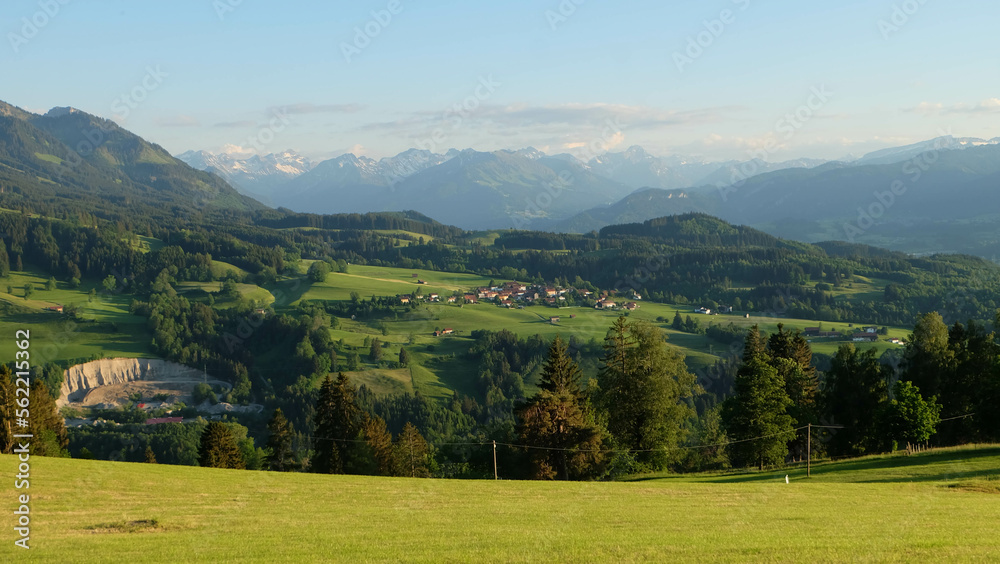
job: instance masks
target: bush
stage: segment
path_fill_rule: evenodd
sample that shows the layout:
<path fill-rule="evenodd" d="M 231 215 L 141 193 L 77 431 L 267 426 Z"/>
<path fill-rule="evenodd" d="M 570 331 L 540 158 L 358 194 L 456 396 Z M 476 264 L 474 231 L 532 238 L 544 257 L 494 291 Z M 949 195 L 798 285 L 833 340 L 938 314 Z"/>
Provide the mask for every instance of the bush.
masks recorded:
<path fill-rule="evenodd" d="M 195 386 L 192 394 L 195 404 L 200 404 L 206 401 L 214 405 L 218 403 L 218 399 L 216 394 L 208 384 L 204 383 L 200 383 Z"/>

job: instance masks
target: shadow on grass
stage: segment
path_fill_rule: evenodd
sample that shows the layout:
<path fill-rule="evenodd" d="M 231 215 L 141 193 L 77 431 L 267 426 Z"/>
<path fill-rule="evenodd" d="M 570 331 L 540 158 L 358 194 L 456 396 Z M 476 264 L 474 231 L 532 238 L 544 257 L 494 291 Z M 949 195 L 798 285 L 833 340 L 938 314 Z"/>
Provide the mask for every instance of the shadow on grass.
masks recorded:
<path fill-rule="evenodd" d="M 831 482 L 862 483 L 889 483 L 928 482 L 976 478 L 1000 474 L 1000 464 L 995 465 L 983 464 L 981 460 L 1000 457 L 1000 446 L 989 446 L 980 448 L 947 450 L 907 456 L 901 454 L 869 457 L 831 462 L 814 462 L 812 469 L 812 479 Z M 638 476 L 627 481 L 648 481 L 693 478 L 702 483 L 746 483 L 782 480 L 786 475 L 797 480 L 805 479 L 806 470 L 803 463 L 793 466 L 765 471 L 710 475 L 669 475 Z M 963 463 L 974 464 L 980 467 L 972 469 L 962 469 Z M 914 472 L 907 472 L 906 468 L 921 469 Z M 940 469 L 934 467 L 941 464 Z"/>

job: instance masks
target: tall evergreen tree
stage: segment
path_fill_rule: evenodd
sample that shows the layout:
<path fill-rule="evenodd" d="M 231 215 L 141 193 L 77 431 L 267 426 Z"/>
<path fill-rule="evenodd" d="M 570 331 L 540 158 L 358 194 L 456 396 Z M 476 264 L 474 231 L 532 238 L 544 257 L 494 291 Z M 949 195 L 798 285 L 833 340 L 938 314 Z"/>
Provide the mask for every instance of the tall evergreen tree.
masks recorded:
<path fill-rule="evenodd" d="M 558 334 L 549 347 L 549 355 L 540 375 L 539 387 L 552 393 L 571 392 L 575 395 L 580 395 L 580 380 L 582 373 L 579 367 L 568 354 L 568 347 Z"/>
<path fill-rule="evenodd" d="M 767 466 L 779 465 L 784 461 L 788 451 L 787 444 L 794 436 L 793 420 L 786 410 L 791 403 L 784 389 L 784 384 L 777 370 L 769 364 L 764 356 L 757 355 L 752 357 L 740 367 L 734 385 L 735 394 L 724 403 L 723 416 L 729 438 L 734 442 L 729 445 L 730 457 L 734 466 L 741 467 L 753 465 L 762 469 Z"/>
<path fill-rule="evenodd" d="M 30 388 L 30 395 L 31 401 L 28 421 L 30 433 L 34 435 L 32 443 L 32 454 L 57 457 L 68 456 L 67 449 L 69 441 L 64 419 L 60 414 L 56 403 L 44 382 L 39 379 L 33 379 Z"/>
<path fill-rule="evenodd" d="M 415 477 L 430 477 L 430 447 L 416 428 L 412 423 L 407 422 L 398 437 L 394 448 L 397 468 L 402 476 Z"/>
<path fill-rule="evenodd" d="M 601 451 L 603 443 L 603 432 L 595 423 L 579 386 L 581 372 L 578 366 L 568 355 L 565 343 L 557 336 L 550 347 L 548 359 L 542 370 L 539 393 L 517 411 L 518 433 L 522 441 L 533 448 L 527 449 L 531 467 L 530 476 L 535 479 L 579 479 L 596 477 L 603 471 L 604 455 Z"/>
<path fill-rule="evenodd" d="M 5 278 L 9 276 L 10 272 L 10 262 L 8 253 L 6 245 L 2 239 L 0 239 L 0 277 Z"/>
<path fill-rule="evenodd" d="M 144 456 L 145 463 L 152 464 L 157 464 L 157 460 L 155 454 L 150 445 L 147 445 L 145 449 Z"/>
<path fill-rule="evenodd" d="M 314 453 L 312 464 L 312 471 L 320 473 L 350 473 L 358 471 L 357 441 L 360 440 L 361 422 L 361 413 L 356 403 L 355 389 L 344 373 L 340 373 L 335 381 L 328 375 L 322 385 L 317 403 L 315 420 Z"/>
<path fill-rule="evenodd" d="M 199 465 L 203 467 L 240 469 L 245 469 L 246 463 L 235 436 L 229 427 L 220 422 L 209 422 L 202 434 L 199 450 Z"/>
<path fill-rule="evenodd" d="M 877 415 L 888 398 L 887 371 L 879 362 L 874 348 L 860 353 L 852 344 L 848 343 L 840 346 L 831 362 L 831 366 L 825 375 L 825 387 L 822 394 L 826 412 L 834 424 L 845 426 L 833 435 L 829 444 L 831 454 L 842 455 L 871 453 L 879 450 L 884 443 L 882 431 L 878 428 Z"/>
<path fill-rule="evenodd" d="M 381 417 L 365 414 L 363 428 L 364 438 L 370 460 L 370 465 L 367 473 L 382 476 L 394 476 L 399 475 L 392 439 L 385 422 Z"/>
<path fill-rule="evenodd" d="M 291 424 L 282 412 L 281 408 L 277 408 L 267 426 L 269 436 L 265 447 L 267 452 L 265 463 L 268 470 L 282 472 L 289 471 L 295 468 L 296 464 L 292 443 L 294 432 Z"/>

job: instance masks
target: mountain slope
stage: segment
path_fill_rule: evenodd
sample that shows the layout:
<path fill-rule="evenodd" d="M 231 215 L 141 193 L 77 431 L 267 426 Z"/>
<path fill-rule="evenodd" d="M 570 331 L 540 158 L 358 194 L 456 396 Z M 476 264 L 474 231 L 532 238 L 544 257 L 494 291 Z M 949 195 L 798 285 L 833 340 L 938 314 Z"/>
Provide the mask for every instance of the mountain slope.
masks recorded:
<path fill-rule="evenodd" d="M 169 155 L 162 147 L 148 142 L 111 122 L 71 108 L 57 108 L 42 116 L 9 109 L 0 113 L 0 183 L 4 184 L 3 203 L 7 207 L 45 201 L 48 206 L 90 207 L 92 213 L 127 214 L 128 209 L 138 207 L 157 216 L 218 210 L 252 211 L 266 209 L 261 203 L 241 195 L 217 176 L 194 169 Z"/>

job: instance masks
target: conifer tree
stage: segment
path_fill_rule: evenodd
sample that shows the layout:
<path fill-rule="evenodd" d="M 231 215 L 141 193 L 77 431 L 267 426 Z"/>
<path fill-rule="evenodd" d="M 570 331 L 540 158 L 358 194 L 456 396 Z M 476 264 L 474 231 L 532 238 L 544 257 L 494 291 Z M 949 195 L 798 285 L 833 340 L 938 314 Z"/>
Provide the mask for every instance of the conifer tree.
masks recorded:
<path fill-rule="evenodd" d="M 398 476 L 397 466 L 392 439 L 385 422 L 381 417 L 365 415 L 363 429 L 365 442 L 369 451 L 370 465 L 368 473 L 383 476 Z"/>
<path fill-rule="evenodd" d="M 402 476 L 415 477 L 430 477 L 430 448 L 413 423 L 407 422 L 397 439 L 394 449 L 397 466 Z"/>
<path fill-rule="evenodd" d="M 292 444 L 294 433 L 291 424 L 284 415 L 281 409 L 277 408 L 267 426 L 269 436 L 265 447 L 267 453 L 265 461 L 268 470 L 282 472 L 291 470 L 296 466 Z"/>
<path fill-rule="evenodd" d="M 150 445 L 147 445 L 145 449 L 144 455 L 145 463 L 152 464 L 157 464 L 157 460 L 153 451 Z"/>
<path fill-rule="evenodd" d="M 361 413 L 356 403 L 354 387 L 344 373 L 340 373 L 335 381 L 328 375 L 322 385 L 317 403 L 314 430 L 314 446 L 315 454 L 312 463 L 314 473 L 351 473 L 359 470 L 356 443 L 360 438 L 361 424 Z"/>
<path fill-rule="evenodd" d="M 9 256 L 7 250 L 6 245 L 2 239 L 0 239 L 0 277 L 5 278 L 9 276 L 10 272 L 10 263 Z"/>
<path fill-rule="evenodd" d="M 240 469 L 245 469 L 246 463 L 235 437 L 229 427 L 220 422 L 209 422 L 202 434 L 199 451 L 199 465 L 203 467 Z"/>
<path fill-rule="evenodd" d="M 28 421 L 29 425 L 29 432 L 34 435 L 32 443 L 32 454 L 57 457 L 68 456 L 67 449 L 69 441 L 64 419 L 60 414 L 55 401 L 50 394 L 46 385 L 41 379 L 33 379 L 30 388 L 30 395 L 31 401 Z"/>
<path fill-rule="evenodd" d="M 734 385 L 735 394 L 724 403 L 723 416 L 730 440 L 735 441 L 730 445 L 730 457 L 734 466 L 741 467 L 753 465 L 762 469 L 768 466 L 782 464 L 788 452 L 787 443 L 794 437 L 793 420 L 786 410 L 791 403 L 784 389 L 784 384 L 777 370 L 768 363 L 765 356 L 758 355 L 752 357 L 740 367 Z"/>
<path fill-rule="evenodd" d="M 604 456 L 601 450 L 603 443 L 603 432 L 594 422 L 579 386 L 581 372 L 578 366 L 567 354 L 567 347 L 557 335 L 549 349 L 549 357 L 542 371 L 539 393 L 518 410 L 518 433 L 522 441 L 534 448 L 526 449 L 530 463 L 530 477 L 536 479 L 579 479 L 599 476 L 603 468 Z"/>

